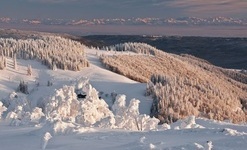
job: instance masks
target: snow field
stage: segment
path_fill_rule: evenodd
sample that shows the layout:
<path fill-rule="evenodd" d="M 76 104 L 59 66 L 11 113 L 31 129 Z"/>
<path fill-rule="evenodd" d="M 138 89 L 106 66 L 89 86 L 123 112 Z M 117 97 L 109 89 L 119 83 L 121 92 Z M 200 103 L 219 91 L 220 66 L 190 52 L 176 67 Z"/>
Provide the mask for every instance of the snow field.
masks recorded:
<path fill-rule="evenodd" d="M 131 80 L 104 69 L 100 63 L 96 54 L 96 50 L 86 49 L 88 59 L 91 63 L 89 68 L 85 68 L 81 71 L 77 72 L 58 70 L 55 71 L 49 70 L 38 62 L 27 60 L 17 60 L 19 66 L 17 71 L 10 69 L 0 71 L 0 91 L 2 103 L 6 105 L 7 108 L 0 103 L 0 114 L 3 113 L 3 117 L 0 121 L 0 141 L 1 149 L 6 150 L 27 150 L 44 149 L 59 150 L 100 149 L 134 149 L 161 149 L 184 150 L 199 149 L 205 150 L 212 149 L 222 149 L 226 150 L 235 149 L 245 150 L 247 146 L 247 126 L 196 118 L 192 116 L 169 125 L 166 124 L 157 126 L 158 120 L 148 116 L 151 103 L 152 102 L 150 98 L 143 96 L 146 85 Z M 29 95 L 22 94 L 15 91 L 19 83 L 19 79 L 23 79 L 28 82 L 30 93 Z M 78 99 L 75 91 L 82 90 L 87 93 L 87 97 L 83 100 Z M 27 76 L 26 72 L 28 64 L 32 64 L 33 76 Z M 119 94 L 114 103 L 110 95 L 113 92 Z M 52 86 L 47 86 L 48 81 L 53 82 Z M 99 98 L 99 92 L 103 92 L 102 99 Z"/>

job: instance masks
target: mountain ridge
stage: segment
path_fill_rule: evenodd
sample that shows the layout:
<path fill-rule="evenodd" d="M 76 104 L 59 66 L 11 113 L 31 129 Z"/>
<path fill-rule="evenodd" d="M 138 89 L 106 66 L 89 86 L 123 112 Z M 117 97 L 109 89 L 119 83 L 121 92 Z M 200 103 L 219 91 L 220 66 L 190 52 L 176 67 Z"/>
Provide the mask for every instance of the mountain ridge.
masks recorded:
<path fill-rule="evenodd" d="M 5 23 L 12 24 L 10 23 L 23 24 L 31 24 L 36 25 L 40 24 L 49 25 L 63 25 L 78 26 L 105 25 L 144 25 L 165 26 L 217 26 L 247 26 L 247 19 L 234 18 L 230 17 L 210 17 L 206 18 L 190 17 L 168 18 L 151 18 L 153 17 L 147 18 L 108 18 L 80 19 L 76 20 L 60 19 L 49 19 L 51 18 L 43 19 L 17 19 L 6 17 L 1 17 L 0 19 L 0 23 Z"/>

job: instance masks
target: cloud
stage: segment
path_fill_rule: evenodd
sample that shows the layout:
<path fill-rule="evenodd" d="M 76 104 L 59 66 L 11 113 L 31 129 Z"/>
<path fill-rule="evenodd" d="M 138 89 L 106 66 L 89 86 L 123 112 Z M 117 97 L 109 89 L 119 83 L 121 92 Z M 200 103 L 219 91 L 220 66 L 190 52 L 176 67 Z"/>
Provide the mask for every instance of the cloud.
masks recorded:
<path fill-rule="evenodd" d="M 100 5 L 98 4 L 105 6 L 105 5 L 112 6 L 125 6 L 134 7 L 151 6 L 157 6 L 161 4 L 163 4 L 174 0 L 22 0 L 25 1 L 37 3 L 75 3 L 75 1 L 78 5 L 78 3 L 82 4 L 91 5 Z"/>
<path fill-rule="evenodd" d="M 126 7 L 124 6 L 133 7 L 139 7 L 148 6 L 151 8 L 155 6 L 158 7 L 158 6 L 163 7 L 170 7 L 183 9 L 190 10 L 194 8 L 206 8 L 210 9 L 211 7 L 216 8 L 220 10 L 231 7 L 233 9 L 247 9 L 247 1 L 245 0 L 21 0 L 24 1 L 34 2 L 43 3 L 67 3 L 74 4 L 72 3 L 79 4 L 94 5 L 111 6 L 115 6 Z"/>
<path fill-rule="evenodd" d="M 43 3 L 70 3 L 77 2 L 80 0 L 26 0 L 29 2 Z"/>
<path fill-rule="evenodd" d="M 185 11 L 184 12 L 190 15 L 214 15 L 212 14 L 219 15 L 228 15 L 247 14 L 247 1 L 245 0 L 201 0 L 175 0 L 169 5 L 172 7 L 176 7 L 181 9 Z"/>
<path fill-rule="evenodd" d="M 233 17 L 247 18 L 247 0 L 10 0 L 6 1 L 0 1 L 0 15 L 4 15 L 9 14 L 18 16 L 31 16 L 50 17 L 54 17 L 62 18 L 66 16 L 68 18 L 101 18 L 99 17 L 105 18 L 124 17 L 128 18 L 133 17 L 158 17 L 162 18 L 171 17 L 188 17 L 192 16 L 199 17 L 214 17 L 218 16 Z"/>

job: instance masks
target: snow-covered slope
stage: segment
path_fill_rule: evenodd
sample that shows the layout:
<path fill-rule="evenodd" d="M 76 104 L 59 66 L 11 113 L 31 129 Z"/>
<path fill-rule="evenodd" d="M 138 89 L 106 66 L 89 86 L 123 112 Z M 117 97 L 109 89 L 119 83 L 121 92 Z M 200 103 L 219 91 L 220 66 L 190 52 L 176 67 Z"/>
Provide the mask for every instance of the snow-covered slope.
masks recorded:
<path fill-rule="evenodd" d="M 144 96 L 146 85 L 129 79 L 123 76 L 104 69 L 100 62 L 95 50 L 88 49 L 86 50 L 88 59 L 91 64 L 89 68 L 85 68 L 81 71 L 76 72 L 67 70 L 65 71 L 59 69 L 55 71 L 49 69 L 43 65 L 39 62 L 31 60 L 17 60 L 18 64 L 17 71 L 12 67 L 13 65 L 12 59 L 7 59 L 9 66 L 4 70 L 0 70 L 0 90 L 1 98 L 7 97 L 11 92 L 16 90 L 20 81 L 24 81 L 28 83 L 29 87 L 29 91 L 31 92 L 28 96 L 32 101 L 32 103 L 37 104 L 37 101 L 41 100 L 51 95 L 54 91 L 54 89 L 58 89 L 65 85 L 71 85 L 81 78 L 86 77 L 90 79 L 90 83 L 100 92 L 104 92 L 102 98 L 106 100 L 108 104 L 111 104 L 111 98 L 105 95 L 109 95 L 114 92 L 118 94 L 125 94 L 128 100 L 136 98 L 142 101 L 140 108 L 141 113 L 148 114 L 152 102 L 151 98 Z M 27 66 L 31 64 L 33 72 L 32 76 L 27 76 Z M 52 87 L 47 86 L 48 81 L 53 83 Z M 113 55 L 110 51 L 108 55 Z M 37 88 L 37 83 L 39 85 Z M 109 52 L 105 52 L 106 54 Z"/>
<path fill-rule="evenodd" d="M 127 97 L 127 101 L 131 100 L 133 98 L 139 99 L 141 101 L 140 106 L 140 113 L 149 114 L 152 101 L 153 100 L 149 97 L 145 97 L 144 94 L 145 94 L 146 84 L 140 83 L 132 80 L 121 75 L 117 74 L 105 69 L 99 60 L 98 54 L 99 55 L 103 54 L 108 55 L 112 55 L 115 53 L 113 52 L 97 52 L 97 50 L 92 50 L 90 49 L 86 50 L 88 60 L 89 60 L 91 64 L 89 68 L 85 68 L 82 72 L 82 76 L 90 78 L 90 82 L 98 91 L 102 91 L 106 94 L 110 94 L 114 92 L 118 94 L 125 94 Z M 109 105 L 110 103 L 109 98 L 103 96 L 103 99 L 105 99 Z M 135 54 L 130 52 L 129 52 L 129 54 Z"/>
<path fill-rule="evenodd" d="M 137 123 L 139 127 L 144 128 L 146 124 L 145 119 L 145 115 L 139 115 L 136 111 L 138 101 L 129 101 L 133 98 L 140 99 L 140 114 L 149 114 L 149 109 L 152 102 L 151 98 L 144 96 L 146 85 L 134 81 L 105 69 L 100 63 L 97 50 L 85 49 L 91 67 L 85 68 L 78 72 L 59 70 L 54 71 L 48 69 L 39 62 L 32 60 L 17 60 L 18 68 L 14 70 L 12 60 L 8 59 L 8 67 L 4 70 L 0 70 L 0 98 L 3 102 L 9 100 L 9 94 L 15 91 L 21 80 L 28 82 L 29 91 L 28 95 L 17 93 L 17 98 L 12 98 L 11 104 L 25 104 L 23 107 L 13 108 L 17 116 L 14 123 L 9 114 L 3 113 L 4 118 L 0 122 L 0 149 L 7 150 L 13 150 L 17 149 L 22 150 L 51 149 L 61 150 L 98 149 L 159 149 L 211 149 L 212 145 L 214 149 L 246 149 L 247 143 L 247 125 L 235 125 L 230 123 L 216 122 L 211 120 L 197 119 L 193 117 L 178 121 L 170 126 L 168 125 L 159 126 L 152 130 L 140 131 L 131 131 L 131 126 L 133 121 Z M 127 96 L 127 106 L 131 103 L 129 107 L 121 107 L 123 102 L 120 96 L 119 103 L 112 107 L 113 113 L 110 112 L 103 101 L 92 99 L 93 95 L 87 99 L 87 103 L 74 99 L 73 92 L 69 96 L 70 89 L 77 85 L 80 80 L 86 77 L 95 89 L 102 93 L 102 97 L 110 107 L 112 103 L 111 93 L 124 94 Z M 70 112 L 67 108 L 73 110 L 71 101 L 75 101 L 83 109 L 89 103 L 94 105 L 87 107 L 87 111 L 93 110 L 92 116 L 82 116 L 86 114 L 85 110 L 80 110 L 81 116 L 71 117 L 65 115 Z M 111 117 L 106 118 L 95 124 L 87 125 L 97 120 L 99 115 Z M 27 76 L 27 66 L 32 65 L 32 76 Z M 41 106 L 46 105 L 43 115 L 35 106 Z M 99 52 L 105 55 L 111 55 L 116 54 L 111 52 Z M 26 104 L 29 104 L 30 113 L 24 112 L 26 108 Z M 109 124 L 113 125 L 112 118 L 116 122 L 113 128 Z M 68 104 L 72 107 L 59 107 Z M 104 112 L 103 114 L 97 114 L 97 111 Z M 47 86 L 49 81 L 53 86 Z M 81 118 L 88 118 L 87 122 Z M 57 106 L 59 101 L 64 102 Z M 0 104 L 0 113 L 3 108 Z M 27 102 L 21 100 L 27 98 Z M 122 120 L 126 117 L 129 120 Z M 97 107 L 98 103 L 102 107 Z M 131 117 L 131 113 L 136 114 Z M 141 118 L 141 124 L 138 124 Z M 125 112 L 121 115 L 120 112 Z M 46 115 L 46 118 L 41 116 Z"/>

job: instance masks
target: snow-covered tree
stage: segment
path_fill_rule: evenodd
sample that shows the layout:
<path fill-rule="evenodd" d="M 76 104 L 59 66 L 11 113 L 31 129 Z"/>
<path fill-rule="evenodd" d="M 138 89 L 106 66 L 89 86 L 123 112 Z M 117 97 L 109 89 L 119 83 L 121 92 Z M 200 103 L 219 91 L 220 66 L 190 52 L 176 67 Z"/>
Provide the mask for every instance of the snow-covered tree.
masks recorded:
<path fill-rule="evenodd" d="M 28 76 L 32 76 L 32 69 L 31 65 L 28 65 L 27 70 L 27 74 Z"/>
<path fill-rule="evenodd" d="M 105 101 L 99 98 L 98 92 L 89 84 L 87 79 L 80 79 L 78 85 L 76 85 L 76 89 L 82 90 L 87 94 L 86 98 L 82 100 L 78 100 L 75 91 L 77 91 L 74 86 L 64 86 L 63 88 L 56 90 L 56 93 L 46 101 L 45 108 L 45 115 L 48 121 L 44 128 L 50 128 L 46 131 L 56 134 L 66 132 L 72 132 L 76 128 L 75 123 L 85 127 L 115 128 L 120 128 L 130 130 L 140 130 L 140 131 L 153 129 L 157 128 L 159 120 L 155 118 L 151 118 L 148 116 L 139 114 L 139 100 L 133 99 L 128 107 L 124 106 L 126 105 L 125 96 L 123 95 L 118 96 L 112 108 L 113 112 L 109 109 L 109 107 Z"/>
<path fill-rule="evenodd" d="M 43 135 L 41 143 L 42 150 L 45 150 L 49 140 L 52 138 L 51 134 L 48 132 L 47 132 Z"/>
<path fill-rule="evenodd" d="M 84 100 L 80 102 L 79 112 L 80 112 L 78 116 L 76 118 L 76 122 L 82 124 L 86 126 L 90 126 L 102 120 L 103 119 L 110 117 L 114 118 L 112 113 L 109 109 L 107 104 L 104 100 L 100 100 L 98 96 L 98 93 L 90 84 L 87 91 L 87 98 Z"/>
<path fill-rule="evenodd" d="M 2 70 L 7 67 L 7 61 L 5 57 L 0 55 L 0 70 Z"/>
<path fill-rule="evenodd" d="M 57 70 L 57 66 L 56 63 L 53 63 L 52 66 L 52 70 L 56 71 Z"/>
<path fill-rule="evenodd" d="M 150 118 L 149 116 L 145 115 L 140 115 L 139 112 L 139 105 L 140 101 L 136 99 L 132 99 L 130 102 L 129 106 L 126 106 L 126 96 L 124 95 L 118 95 L 116 98 L 116 100 L 112 107 L 112 110 L 115 116 L 116 124 L 115 122 L 116 127 L 125 129 L 129 130 L 133 130 L 140 131 L 156 129 L 159 122 L 159 120 L 155 118 Z"/>
<path fill-rule="evenodd" d="M 3 112 L 7 110 L 8 109 L 4 106 L 3 105 L 3 104 L 0 100 L 0 120 L 2 116 L 2 114 Z"/>
<path fill-rule="evenodd" d="M 106 47 L 108 46 L 101 48 L 104 50 L 108 51 L 109 49 L 119 51 L 132 51 L 132 52 L 144 54 L 149 55 L 154 55 L 158 54 L 158 50 L 156 48 L 149 45 L 145 43 L 132 42 L 128 42 L 126 43 L 122 43 L 110 46 L 111 47 Z"/>
<path fill-rule="evenodd" d="M 4 104 L 7 108 L 6 112 L 7 112 L 6 118 L 5 119 L 10 121 L 10 125 L 15 126 L 26 125 L 35 124 L 39 124 L 42 119 L 44 116 L 44 115 L 41 108 L 34 107 L 32 110 L 30 102 L 26 97 L 21 94 L 16 95 L 18 94 L 14 92 L 12 93 L 11 93 L 9 97 L 5 99 Z"/>
<path fill-rule="evenodd" d="M 75 93 L 74 92 L 74 87 L 66 86 L 64 86 L 64 87 L 58 90 L 56 90 L 56 92 L 48 101 L 45 107 L 45 114 L 47 118 L 57 118 L 63 121 L 70 120 L 75 121 L 75 117 L 76 117 L 78 113 L 78 109 L 79 101 L 78 101 Z"/>
<path fill-rule="evenodd" d="M 15 71 L 17 68 L 17 67 L 16 54 L 14 54 L 13 61 Z"/>
<path fill-rule="evenodd" d="M 84 50 L 84 46 L 82 45 L 78 42 L 56 36 L 41 36 L 36 38 L 30 39 L 32 38 L 24 39 L 2 38 L 0 38 L 0 45 L 2 48 L 2 52 L 0 55 L 8 57 L 15 57 L 25 59 L 35 59 L 40 61 L 50 69 L 54 69 L 54 65 L 55 66 L 61 69 L 66 69 L 76 71 L 80 70 L 84 67 L 88 67 L 89 64 L 85 56 Z"/>
<path fill-rule="evenodd" d="M 246 88 L 247 78 L 246 74 L 235 71 L 229 70 L 214 66 L 204 60 L 190 56 L 184 55 L 180 56 L 159 51 L 152 50 L 155 55 L 147 56 L 142 54 L 138 55 L 125 55 L 101 56 L 100 60 L 104 64 L 106 68 L 131 79 L 139 82 L 148 83 L 147 85 L 146 96 L 153 96 L 153 103 L 151 109 L 151 116 L 154 116 L 160 119 L 161 123 L 171 123 L 175 121 L 192 115 L 209 118 L 209 119 L 224 120 L 229 119 L 235 122 L 246 122 L 247 118 Z M 120 43 L 117 50 L 123 50 L 128 47 L 127 44 L 124 48 Z M 145 53 L 146 49 L 142 50 L 140 46 L 140 51 Z M 139 47 L 135 43 L 132 48 Z"/>

